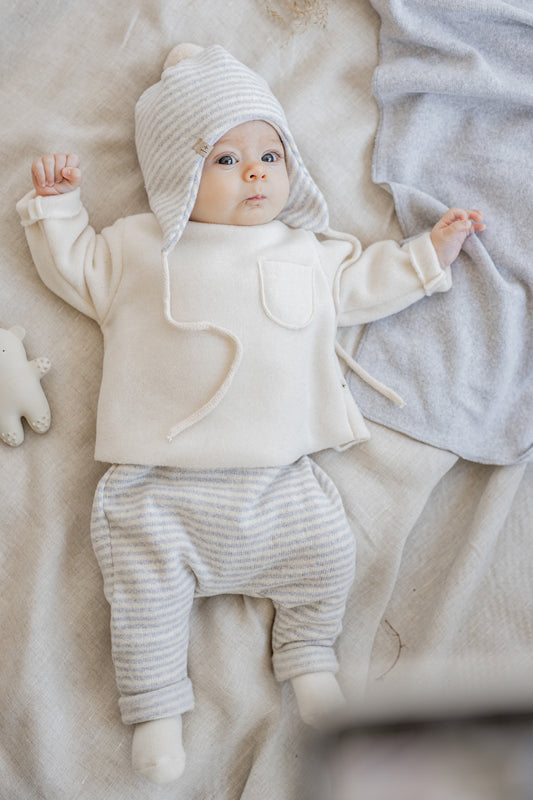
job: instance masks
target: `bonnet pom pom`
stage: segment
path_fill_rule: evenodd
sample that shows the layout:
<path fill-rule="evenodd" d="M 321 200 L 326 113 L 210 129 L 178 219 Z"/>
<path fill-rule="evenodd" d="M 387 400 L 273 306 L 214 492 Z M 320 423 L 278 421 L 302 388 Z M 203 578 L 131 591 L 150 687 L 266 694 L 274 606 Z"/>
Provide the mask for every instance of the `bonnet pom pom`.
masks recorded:
<path fill-rule="evenodd" d="M 171 50 L 166 59 L 163 66 L 163 71 L 178 64 L 181 60 L 193 58 L 201 52 L 203 51 L 204 47 L 190 43 L 182 43 L 177 45 Z"/>

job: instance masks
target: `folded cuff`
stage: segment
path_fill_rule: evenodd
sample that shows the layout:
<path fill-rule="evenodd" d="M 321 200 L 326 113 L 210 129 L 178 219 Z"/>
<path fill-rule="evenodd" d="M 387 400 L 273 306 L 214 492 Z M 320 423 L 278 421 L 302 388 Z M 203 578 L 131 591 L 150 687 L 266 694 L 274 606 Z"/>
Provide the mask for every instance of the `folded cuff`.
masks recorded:
<path fill-rule="evenodd" d="M 28 226 L 42 219 L 67 219 L 76 216 L 82 208 L 80 188 L 64 194 L 52 196 L 44 196 L 36 195 L 34 189 L 29 192 L 17 203 L 16 208 L 21 220 L 22 226 Z"/>
<path fill-rule="evenodd" d="M 409 241 L 407 244 L 412 264 L 424 289 L 426 295 L 449 290 L 452 285 L 452 280 L 450 267 L 443 269 L 440 265 L 438 257 L 430 237 L 430 233 L 426 233 Z"/>
<path fill-rule="evenodd" d="M 194 708 L 194 698 L 191 681 L 187 678 L 176 683 L 149 692 L 145 692 L 134 695 L 121 696 L 119 700 L 119 706 L 124 724 L 135 724 L 150 720 L 178 716 Z"/>
<path fill-rule="evenodd" d="M 326 672 L 337 673 L 339 666 L 333 648 L 329 646 L 317 645 L 301 645 L 287 646 L 274 653 L 272 661 L 275 676 L 278 681 L 285 681 L 300 675 L 315 672 Z"/>

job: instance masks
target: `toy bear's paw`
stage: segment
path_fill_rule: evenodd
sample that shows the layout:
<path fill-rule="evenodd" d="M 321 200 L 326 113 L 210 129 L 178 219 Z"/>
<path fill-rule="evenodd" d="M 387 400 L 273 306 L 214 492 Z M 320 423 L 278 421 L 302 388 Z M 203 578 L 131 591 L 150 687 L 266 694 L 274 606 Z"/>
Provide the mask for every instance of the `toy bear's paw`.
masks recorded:
<path fill-rule="evenodd" d="M 43 376 L 48 373 L 51 367 L 51 362 L 49 358 L 44 357 L 40 357 L 33 360 L 33 362 L 36 366 L 40 375 Z"/>
<path fill-rule="evenodd" d="M 12 447 L 16 447 L 23 443 L 24 437 L 23 433 L 17 432 L 2 432 L 0 435 L 0 439 L 6 444 Z"/>
<path fill-rule="evenodd" d="M 46 412 L 39 418 L 35 420 L 28 420 L 29 425 L 35 432 L 40 433 L 45 433 L 49 430 L 51 422 L 51 417 L 50 412 Z"/>

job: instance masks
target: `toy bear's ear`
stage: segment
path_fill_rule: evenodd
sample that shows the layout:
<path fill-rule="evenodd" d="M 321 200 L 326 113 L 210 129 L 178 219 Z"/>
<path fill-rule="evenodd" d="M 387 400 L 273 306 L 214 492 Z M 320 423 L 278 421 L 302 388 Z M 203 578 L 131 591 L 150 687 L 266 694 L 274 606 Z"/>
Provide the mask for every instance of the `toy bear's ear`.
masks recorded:
<path fill-rule="evenodd" d="M 24 338 L 26 333 L 25 329 L 21 326 L 19 325 L 15 325 L 9 329 L 16 337 L 22 341 Z"/>

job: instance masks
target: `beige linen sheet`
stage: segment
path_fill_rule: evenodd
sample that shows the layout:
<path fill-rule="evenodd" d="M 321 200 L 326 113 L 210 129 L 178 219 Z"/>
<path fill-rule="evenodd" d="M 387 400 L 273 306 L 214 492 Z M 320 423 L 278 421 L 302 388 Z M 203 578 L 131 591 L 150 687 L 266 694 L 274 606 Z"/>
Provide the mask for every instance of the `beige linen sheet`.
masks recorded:
<path fill-rule="evenodd" d="M 29 430 L 19 449 L 0 445 L 1 528 L 0 551 L 0 799 L 7 800 L 136 800 L 142 798 L 193 800 L 302 800 L 301 765 L 305 763 L 306 735 L 289 685 L 277 685 L 270 668 L 271 603 L 237 596 L 197 600 L 194 608 L 189 662 L 197 706 L 183 721 L 188 764 L 180 782 L 158 790 L 130 771 L 131 730 L 120 721 L 110 650 L 109 612 L 89 538 L 89 520 L 94 487 L 107 466 L 93 461 L 96 410 L 103 346 L 97 326 L 52 295 L 36 276 L 14 205 L 30 187 L 30 161 L 49 151 L 77 151 L 84 167 L 83 198 L 97 230 L 123 216 L 148 210 L 133 141 L 133 107 L 140 93 L 158 78 L 166 53 L 176 42 L 219 43 L 265 76 L 281 101 L 305 161 L 328 200 L 333 226 L 355 233 L 364 243 L 400 235 L 390 195 L 371 183 L 370 170 L 378 114 L 371 92 L 372 73 L 377 63 L 379 19 L 367 0 L 340 0 L 317 4 L 319 14 L 294 16 L 285 0 L 167 0 L 143 2 L 92 0 L 0 0 L 0 93 L 3 188 L 1 196 L 0 327 L 25 326 L 27 357 L 49 356 L 53 369 L 41 381 L 52 408 L 52 428 L 42 437 Z M 372 441 L 342 454 L 327 451 L 316 458 L 338 484 L 357 540 L 358 556 L 355 580 L 338 646 L 341 684 L 355 709 L 361 697 L 409 680 L 445 687 L 452 673 L 463 686 L 498 679 L 505 684 L 531 665 L 533 654 L 533 551 L 531 540 L 533 467 L 492 467 L 468 463 L 374 424 Z M 351 347 L 358 331 L 346 331 L 342 340 Z"/>

